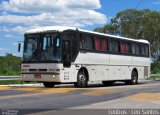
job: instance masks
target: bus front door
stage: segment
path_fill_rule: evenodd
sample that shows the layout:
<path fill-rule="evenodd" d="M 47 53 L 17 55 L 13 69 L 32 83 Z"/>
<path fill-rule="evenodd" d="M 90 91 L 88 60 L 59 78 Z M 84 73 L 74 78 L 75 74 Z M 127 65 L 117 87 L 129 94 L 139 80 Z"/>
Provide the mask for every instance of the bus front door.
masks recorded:
<path fill-rule="evenodd" d="M 71 41 L 69 40 L 63 40 L 62 51 L 63 53 L 62 57 L 63 61 L 63 66 L 66 67 L 70 67 L 71 65 Z"/>

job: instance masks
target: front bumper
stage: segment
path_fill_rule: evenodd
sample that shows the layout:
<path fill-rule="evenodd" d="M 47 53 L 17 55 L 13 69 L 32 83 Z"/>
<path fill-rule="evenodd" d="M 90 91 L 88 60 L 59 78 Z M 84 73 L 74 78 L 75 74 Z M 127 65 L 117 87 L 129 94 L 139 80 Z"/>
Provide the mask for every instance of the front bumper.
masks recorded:
<path fill-rule="evenodd" d="M 28 74 L 26 73 L 21 75 L 22 81 L 29 81 L 44 82 L 60 82 L 61 81 L 60 78 L 60 74 L 56 73 L 52 74 L 43 74 L 39 73 L 33 74 Z"/>

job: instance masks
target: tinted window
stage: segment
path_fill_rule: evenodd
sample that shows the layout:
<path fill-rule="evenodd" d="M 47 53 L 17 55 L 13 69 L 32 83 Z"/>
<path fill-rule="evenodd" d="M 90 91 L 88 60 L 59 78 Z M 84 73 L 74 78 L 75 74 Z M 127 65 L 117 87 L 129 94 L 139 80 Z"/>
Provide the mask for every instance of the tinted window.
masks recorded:
<path fill-rule="evenodd" d="M 146 45 L 141 45 L 141 55 L 144 56 L 148 56 L 149 54 L 149 47 Z"/>
<path fill-rule="evenodd" d="M 33 34 L 27 35 L 25 36 L 24 49 L 23 61 L 34 62 L 39 62 L 56 61 L 60 61 L 61 59 L 61 34 L 59 33 L 45 33 L 41 35 L 37 34 L 36 36 L 35 34 L 31 35 Z"/>
<path fill-rule="evenodd" d="M 139 44 L 133 43 L 132 46 L 132 54 L 136 55 L 140 55 L 140 48 Z"/>
<path fill-rule="evenodd" d="M 68 32 L 70 33 L 65 33 L 64 35 L 64 39 L 67 39 L 73 41 L 71 42 L 72 54 L 72 58 L 74 61 L 78 53 L 78 48 L 79 46 L 77 38 L 76 33 Z"/>
<path fill-rule="evenodd" d="M 129 43 L 125 41 L 121 41 L 120 44 L 120 52 L 124 54 L 130 54 L 131 48 L 131 47 L 130 43 Z"/>
<path fill-rule="evenodd" d="M 101 50 L 100 39 L 101 38 L 95 38 L 95 48 L 98 52 L 99 51 Z"/>
<path fill-rule="evenodd" d="M 109 48 L 110 52 L 118 53 L 119 51 L 119 45 L 118 41 L 114 40 L 110 40 Z"/>
<path fill-rule="evenodd" d="M 120 42 L 120 52 L 123 53 L 127 53 L 128 51 L 128 46 L 126 42 Z"/>
<path fill-rule="evenodd" d="M 107 40 L 104 38 L 102 38 L 101 42 L 102 40 L 101 45 L 102 43 L 101 47 L 102 45 L 101 50 L 102 51 L 107 51 Z"/>
<path fill-rule="evenodd" d="M 82 34 L 84 35 L 80 35 L 80 48 L 85 49 L 94 49 L 94 45 L 92 37 L 88 35 Z"/>
<path fill-rule="evenodd" d="M 100 38 L 96 37 L 95 40 L 95 49 L 98 51 L 107 51 L 107 40 L 104 38 Z"/>

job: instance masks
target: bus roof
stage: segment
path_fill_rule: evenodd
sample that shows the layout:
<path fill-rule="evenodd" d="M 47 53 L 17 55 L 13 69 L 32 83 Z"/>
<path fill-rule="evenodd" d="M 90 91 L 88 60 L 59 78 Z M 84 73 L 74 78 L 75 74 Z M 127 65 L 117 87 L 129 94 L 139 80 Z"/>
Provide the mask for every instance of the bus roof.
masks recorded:
<path fill-rule="evenodd" d="M 54 30 L 52 31 L 57 31 L 62 32 L 66 30 L 77 30 L 78 29 L 78 31 L 89 33 L 96 34 L 96 35 L 100 35 L 109 37 L 118 38 L 126 40 L 135 41 L 135 42 L 150 43 L 146 40 L 140 39 L 133 39 L 124 37 L 118 36 L 107 34 L 96 32 L 90 31 L 74 27 L 62 26 L 50 26 L 46 27 L 43 27 L 29 30 L 25 32 L 25 34 L 40 33 L 50 31 Z"/>

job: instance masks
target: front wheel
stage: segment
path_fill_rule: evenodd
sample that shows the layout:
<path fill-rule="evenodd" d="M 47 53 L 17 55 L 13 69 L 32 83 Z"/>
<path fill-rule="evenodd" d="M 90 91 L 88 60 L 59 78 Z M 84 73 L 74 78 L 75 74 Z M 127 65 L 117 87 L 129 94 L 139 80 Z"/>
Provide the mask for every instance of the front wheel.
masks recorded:
<path fill-rule="evenodd" d="M 88 83 L 87 85 L 87 77 L 85 72 L 84 71 L 80 71 L 77 76 L 77 81 L 78 82 L 74 83 L 75 87 L 79 87 L 82 88 L 87 87 Z"/>
<path fill-rule="evenodd" d="M 52 82 L 43 82 L 43 85 L 47 88 L 53 88 L 54 87 L 54 83 Z"/>

